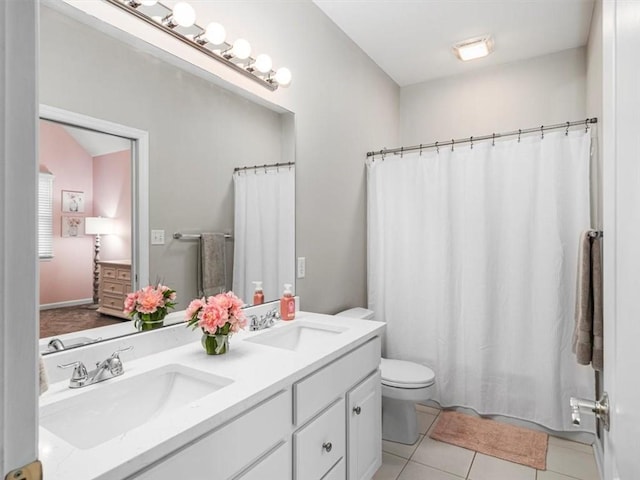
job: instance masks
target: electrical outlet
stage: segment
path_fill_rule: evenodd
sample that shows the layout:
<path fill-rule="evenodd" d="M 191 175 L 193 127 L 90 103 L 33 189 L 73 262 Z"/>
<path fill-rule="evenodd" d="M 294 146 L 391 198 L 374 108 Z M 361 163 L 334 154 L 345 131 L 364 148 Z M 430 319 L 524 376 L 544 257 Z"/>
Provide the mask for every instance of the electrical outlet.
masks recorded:
<path fill-rule="evenodd" d="M 164 245 L 165 243 L 165 231 L 163 230 L 151 230 L 151 244 L 154 245 Z"/>
<path fill-rule="evenodd" d="M 297 260 L 297 278 L 300 279 L 305 278 L 306 272 L 306 258 L 304 257 L 298 257 Z"/>

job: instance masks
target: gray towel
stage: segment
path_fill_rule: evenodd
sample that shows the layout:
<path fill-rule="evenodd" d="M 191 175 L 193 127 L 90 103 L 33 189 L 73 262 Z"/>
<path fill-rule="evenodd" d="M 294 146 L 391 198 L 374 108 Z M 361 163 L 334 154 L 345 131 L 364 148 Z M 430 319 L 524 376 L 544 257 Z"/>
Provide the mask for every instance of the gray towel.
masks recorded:
<path fill-rule="evenodd" d="M 603 366 L 603 345 L 602 266 L 601 246 L 599 238 L 591 238 L 588 231 L 581 234 L 579 250 L 574 335 L 571 348 L 576 355 L 578 363 L 584 365 L 592 364 L 593 368 L 600 371 Z"/>
<path fill-rule="evenodd" d="M 226 259 L 225 252 L 226 250 L 224 234 L 218 233 L 201 233 L 200 244 L 198 287 L 200 296 L 211 296 L 222 292 L 226 290 Z"/>

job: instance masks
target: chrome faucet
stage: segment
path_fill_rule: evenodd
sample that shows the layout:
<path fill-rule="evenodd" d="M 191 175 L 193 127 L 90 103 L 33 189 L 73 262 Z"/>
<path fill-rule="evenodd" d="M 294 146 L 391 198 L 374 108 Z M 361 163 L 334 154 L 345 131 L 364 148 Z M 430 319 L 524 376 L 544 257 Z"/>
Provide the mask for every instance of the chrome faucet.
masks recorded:
<path fill-rule="evenodd" d="M 96 363 L 96 368 L 90 371 L 87 370 L 83 362 L 78 361 L 67 364 L 58 365 L 59 368 L 74 368 L 70 381 L 69 388 L 80 388 L 122 375 L 124 371 L 122 362 L 119 356 L 121 352 L 132 350 L 132 346 L 117 350 L 108 358 L 102 361 Z"/>
<path fill-rule="evenodd" d="M 53 338 L 48 344 L 48 351 L 52 352 L 64 350 L 70 348 L 87 345 L 102 340 L 102 336 L 94 339 L 90 339 L 87 341 L 79 342 L 67 345 L 64 344 L 61 340 L 57 338 Z"/>
<path fill-rule="evenodd" d="M 250 321 L 249 330 L 252 331 L 262 330 L 270 327 L 274 325 L 276 321 L 280 319 L 280 315 L 276 307 L 265 314 L 265 315 L 259 317 L 259 318 L 255 315 L 250 315 L 249 317 Z"/>

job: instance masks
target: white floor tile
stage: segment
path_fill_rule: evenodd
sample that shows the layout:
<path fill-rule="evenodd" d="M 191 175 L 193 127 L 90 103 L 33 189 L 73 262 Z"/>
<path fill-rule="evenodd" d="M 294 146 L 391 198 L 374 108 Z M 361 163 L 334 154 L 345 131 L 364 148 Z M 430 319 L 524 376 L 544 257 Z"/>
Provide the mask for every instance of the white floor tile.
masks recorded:
<path fill-rule="evenodd" d="M 397 480 L 459 480 L 464 477 L 455 476 L 445 472 L 413 462 L 409 462 Z"/>
<path fill-rule="evenodd" d="M 573 477 L 565 476 L 565 475 L 547 470 L 548 471 L 539 471 L 537 472 L 537 476 L 536 480 L 577 480 Z"/>
<path fill-rule="evenodd" d="M 569 448 L 593 455 L 593 449 L 592 445 L 582 444 L 584 443 L 575 442 L 561 438 L 552 436 L 549 436 L 549 443 L 560 447 Z"/>
<path fill-rule="evenodd" d="M 586 453 L 570 448 L 561 447 L 554 444 L 549 444 L 547 459 L 547 470 L 549 470 L 582 480 L 600 480 L 599 474 L 595 460 L 594 455 Z"/>
<path fill-rule="evenodd" d="M 382 464 L 374 476 L 372 480 L 396 480 L 398 476 L 406 464 L 408 460 L 383 452 L 382 455 Z"/>
<path fill-rule="evenodd" d="M 419 410 L 415 413 L 417 413 L 418 423 L 418 427 L 420 434 L 426 434 L 429 429 L 432 425 L 437 417 L 438 416 L 433 414 L 427 413 Z"/>
<path fill-rule="evenodd" d="M 413 445 L 409 445 L 383 440 L 382 443 L 382 451 L 407 459 L 409 459 L 414 452 L 421 441 L 424 435 L 420 435 L 417 441 Z"/>
<path fill-rule="evenodd" d="M 473 461 L 469 475 L 469 480 L 536 480 L 536 470 L 530 467 L 510 462 L 490 456 L 478 453 Z"/>
<path fill-rule="evenodd" d="M 411 458 L 411 460 L 464 478 L 467 474 L 475 453 L 476 452 L 425 437 L 422 441 Z"/>
<path fill-rule="evenodd" d="M 434 415 L 438 415 L 439 414 L 441 410 L 438 408 L 420 404 L 416 404 L 416 410 L 420 411 Z"/>

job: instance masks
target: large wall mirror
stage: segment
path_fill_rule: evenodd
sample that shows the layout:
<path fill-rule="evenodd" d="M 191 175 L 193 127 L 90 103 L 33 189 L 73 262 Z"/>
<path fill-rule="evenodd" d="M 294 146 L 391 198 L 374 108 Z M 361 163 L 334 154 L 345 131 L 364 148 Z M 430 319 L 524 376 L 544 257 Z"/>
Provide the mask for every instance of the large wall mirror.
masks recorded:
<path fill-rule="evenodd" d="M 177 291 L 177 310 L 184 310 L 193 298 L 231 289 L 250 306 L 253 302 L 254 281 L 262 282 L 266 302 L 279 298 L 284 283 L 294 283 L 295 182 L 293 113 L 259 104 L 167 62 L 151 48 L 139 49 L 123 38 L 126 33 L 93 26 L 94 18 L 85 20 L 52 2 L 40 9 L 40 100 L 43 105 L 40 124 L 41 211 L 50 202 L 50 233 L 48 251 L 40 254 L 41 353 L 136 332 L 133 322 L 121 317 L 122 303 L 127 292 L 159 281 Z M 203 237 L 213 241 L 212 254 L 201 247 Z M 145 136 L 145 157 L 141 169 L 140 137 Z M 95 263 L 96 237 L 99 241 L 99 261 Z M 100 129 L 100 122 L 117 127 Z M 109 228 L 96 226 L 106 220 Z"/>

